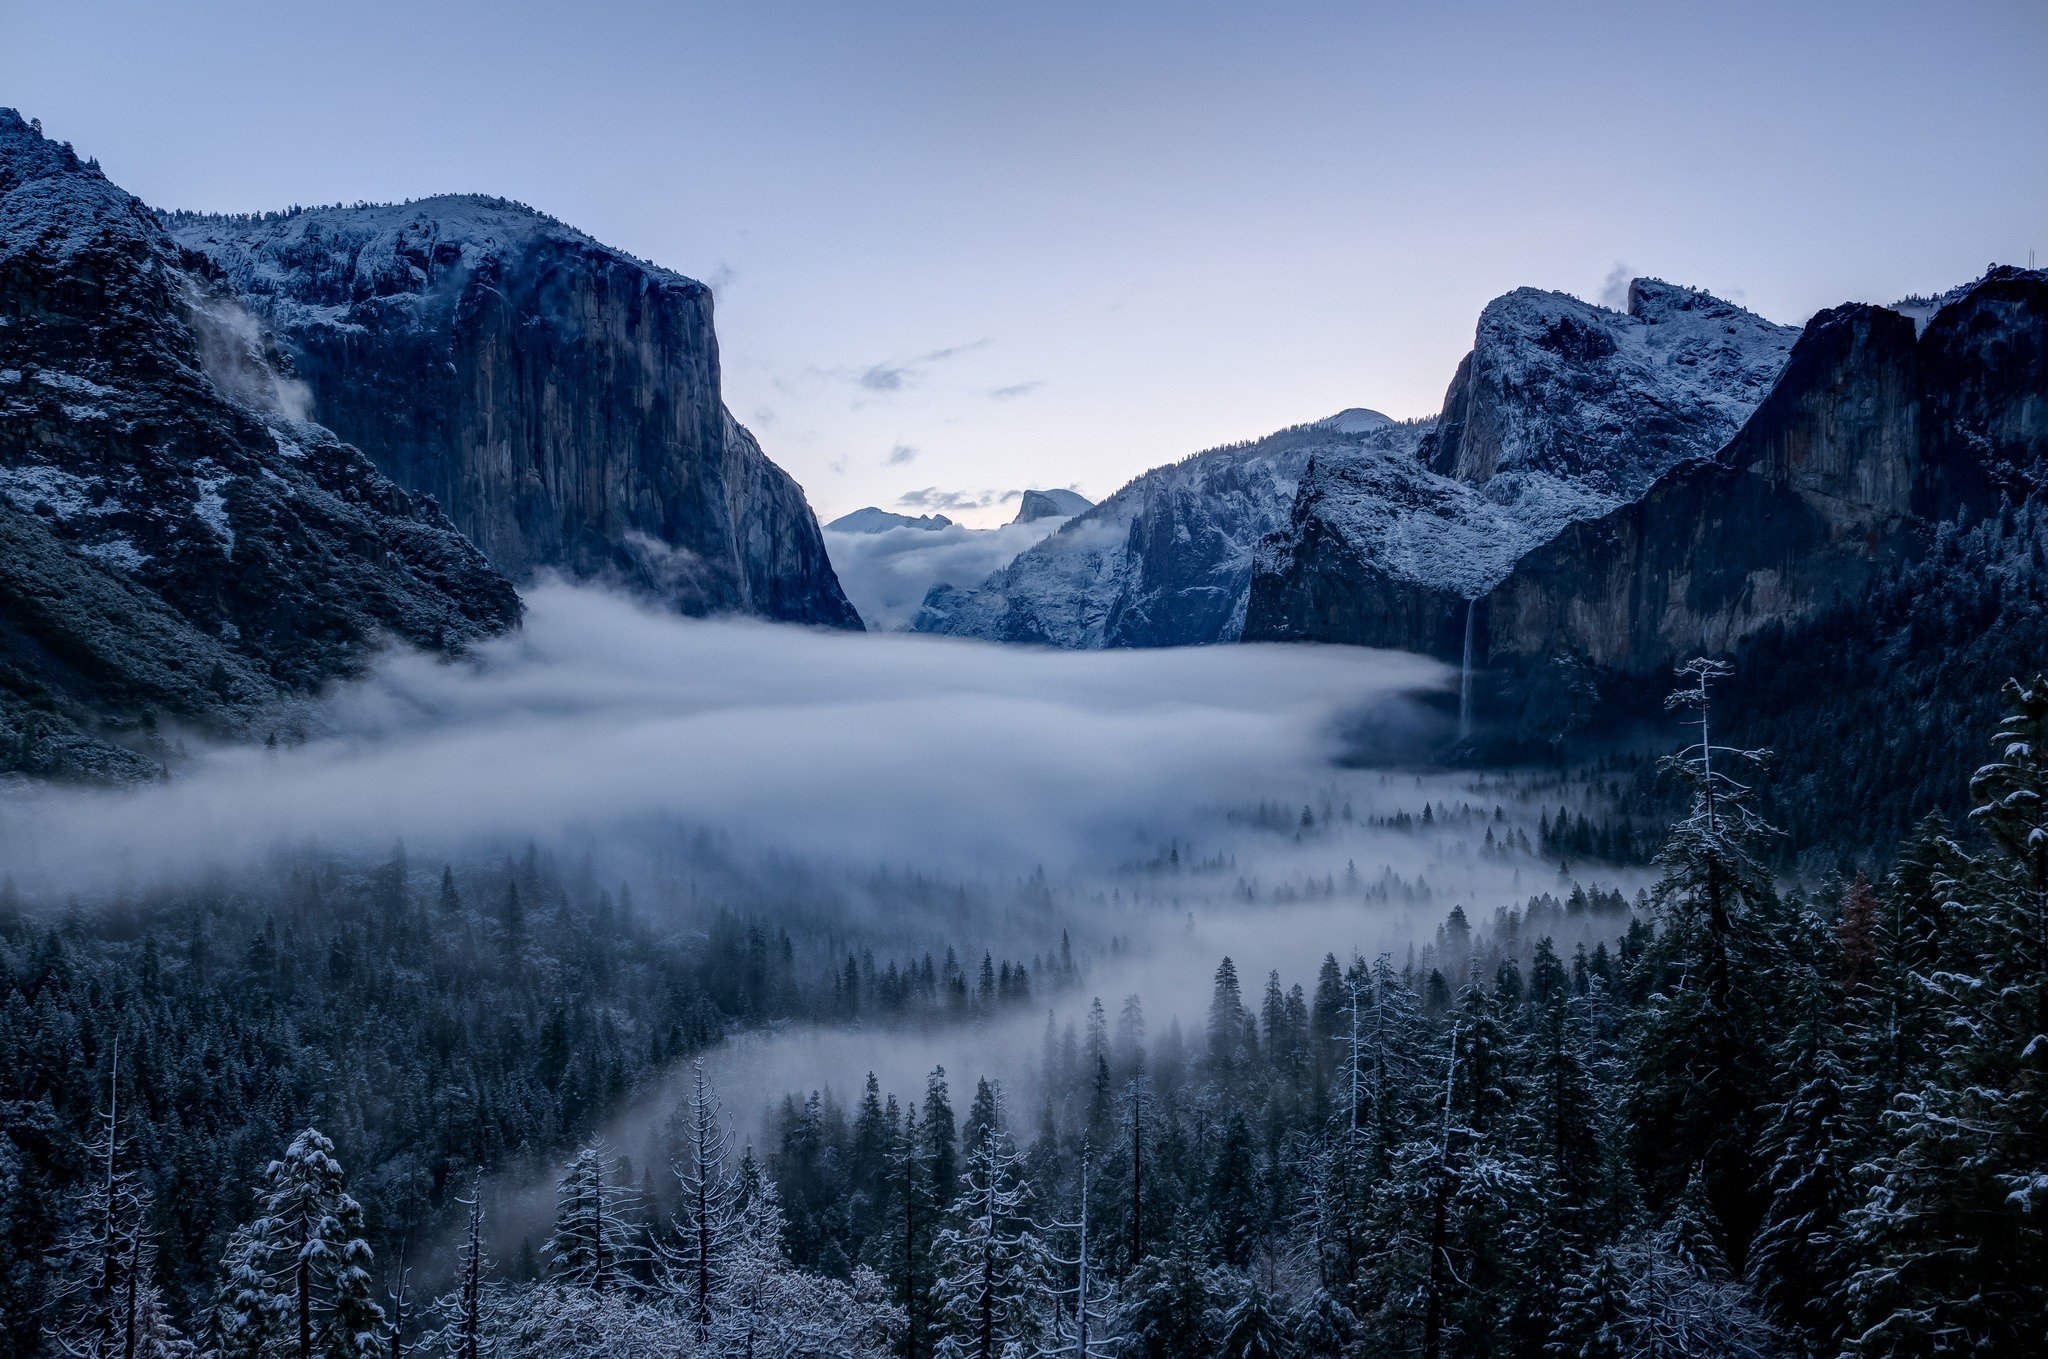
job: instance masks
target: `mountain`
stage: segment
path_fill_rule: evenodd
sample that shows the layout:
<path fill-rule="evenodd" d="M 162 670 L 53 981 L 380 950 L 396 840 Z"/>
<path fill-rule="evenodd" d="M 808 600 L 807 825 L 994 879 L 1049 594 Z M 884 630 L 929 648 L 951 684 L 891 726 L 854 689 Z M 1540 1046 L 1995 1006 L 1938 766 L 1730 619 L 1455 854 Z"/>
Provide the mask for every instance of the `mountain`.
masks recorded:
<path fill-rule="evenodd" d="M 1420 450 L 1428 468 L 1386 457 L 1319 458 L 1304 474 L 1288 526 L 1263 543 L 1248 608 L 1246 637 L 1307 639 L 1422 650 L 1479 670 L 1485 704 L 1522 734 L 1553 741 L 1605 710 L 1611 717 L 1652 696 L 1684 656 L 1737 654 L 1765 639 L 1777 668 L 1804 629 L 1831 638 L 1883 636 L 1893 670 L 1916 673 L 1940 659 L 1921 655 L 1913 636 L 1948 636 L 1946 619 L 1897 630 L 1854 621 L 1859 611 L 1912 609 L 1890 584 L 1948 534 L 2043 498 L 2048 474 L 2048 275 L 1999 267 L 1974 284 L 1897 309 L 1852 304 L 1818 313 L 1777 365 L 1773 339 L 1706 298 L 1679 313 L 1734 328 L 1710 356 L 1689 343 L 1666 350 L 1695 356 L 1680 387 L 1621 402 L 1599 384 L 1564 402 L 1563 364 L 1533 383 L 1511 354 L 1476 355 L 1462 367 L 1438 429 Z M 1673 315 L 1669 292 L 1650 306 L 1639 283 L 1630 306 L 1655 334 Z M 2023 531 L 1979 548 L 1980 555 L 2024 558 L 2030 550 Z M 1641 442 L 1606 436 L 1632 405 L 1644 411 Z M 1522 325 L 1514 349 L 1563 329 Z M 1600 353 L 1575 333 L 1564 347 Z"/>
<path fill-rule="evenodd" d="M 1073 491 L 1064 489 L 1026 490 L 1022 494 L 1018 511 L 1011 523 L 1021 524 L 1054 518 L 1067 518 L 1084 512 L 1093 507 L 1093 502 Z"/>
<path fill-rule="evenodd" d="M 359 670 L 388 638 L 447 652 L 517 625 L 518 596 L 429 499 L 403 490 L 329 430 L 302 419 L 298 394 L 275 364 L 267 335 L 203 259 L 181 251 L 153 212 L 11 110 L 0 110 L 0 770 L 119 779 L 154 774 L 174 750 L 173 727 L 218 734 L 250 731 L 267 707 Z"/>
<path fill-rule="evenodd" d="M 952 527 L 954 522 L 944 515 L 922 515 L 914 517 L 886 511 L 870 506 L 849 513 L 824 525 L 824 529 L 829 532 L 870 534 L 883 533 L 896 528 L 907 528 L 925 531 L 935 531 Z"/>
<path fill-rule="evenodd" d="M 688 614 L 743 612 L 791 621 L 858 628 L 801 491 L 723 407 L 711 291 L 701 283 L 614 250 L 532 209 L 499 199 L 458 194 L 404 204 L 317 208 L 248 216 L 167 215 L 174 239 L 209 260 L 275 336 L 312 415 L 361 448 L 401 487 L 433 496 L 501 571 L 520 582 L 552 569 L 574 578 L 620 582 Z"/>
<path fill-rule="evenodd" d="M 1238 639 L 1361 641 L 1455 654 L 1462 646 L 1462 619 L 1444 622 L 1444 611 L 1492 588 L 1523 554 L 1578 520 L 1597 517 L 1638 495 L 1672 465 L 1712 453 L 1733 434 L 1771 385 L 1798 335 L 1707 293 L 1639 278 L 1620 312 L 1553 292 L 1522 288 L 1488 304 L 1437 418 L 1403 423 L 1361 408 L 1147 473 L 973 590 L 935 591 L 916 624 L 918 630 L 1071 647 L 1173 645 Z"/>
<path fill-rule="evenodd" d="M 913 627 L 917 631 L 1074 648 L 1203 644 L 1238 638 L 1254 548 L 1263 536 L 1284 524 L 1300 476 L 1313 457 L 1375 446 L 1411 447 L 1422 429 L 1377 416 L 1363 421 L 1348 413 L 1278 432 L 1259 441 L 1208 450 L 1140 476 L 1107 499 L 1070 519 L 1058 530 L 973 589 L 938 587 L 928 595 Z"/>
<path fill-rule="evenodd" d="M 1523 559 L 1483 604 L 1482 658 L 1525 669 L 1539 656 L 1569 655 L 1599 675 L 1657 672 L 1683 653 L 1727 653 L 1766 629 L 1792 628 L 1857 601 L 1879 578 L 1927 552 L 1943 525 L 1966 524 L 2039 499 L 2048 491 L 2048 273 L 1998 267 L 1923 320 L 1884 308 L 1852 304 L 1822 312 L 1809 323 L 1780 381 L 1742 429 L 1712 460 L 1673 469 L 1635 503 L 1573 528 Z"/>
<path fill-rule="evenodd" d="M 1706 293 L 1642 278 L 1630 285 L 1626 311 L 1616 311 L 1558 293 L 1523 288 L 1497 299 L 1482 312 L 1471 353 L 1459 364 L 1438 419 L 1410 457 L 1372 447 L 1321 457 L 1304 473 L 1286 524 L 1261 546 L 1246 605 L 1246 639 L 1332 641 L 1397 647 L 1457 658 L 1463 654 L 1468 605 L 1506 577 L 1520 558 L 1577 522 L 1600 517 L 1640 495 L 1672 466 L 1710 455 L 1730 438 L 1770 389 L 1799 334 Z"/>

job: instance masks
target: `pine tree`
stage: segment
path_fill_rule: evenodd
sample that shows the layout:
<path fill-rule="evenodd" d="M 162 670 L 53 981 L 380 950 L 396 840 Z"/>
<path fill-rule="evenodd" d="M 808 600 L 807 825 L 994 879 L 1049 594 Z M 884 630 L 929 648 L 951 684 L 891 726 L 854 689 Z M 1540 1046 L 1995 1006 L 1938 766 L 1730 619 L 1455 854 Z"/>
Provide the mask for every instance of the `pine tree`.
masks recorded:
<path fill-rule="evenodd" d="M 73 1197 L 67 1228 L 49 1265 L 51 1278 L 47 1338 L 57 1351 L 74 1359 L 167 1359 L 190 1349 L 165 1317 L 155 1275 L 156 1244 L 150 1227 L 151 1201 L 138 1173 L 129 1163 L 129 1145 L 122 1130 L 119 1087 L 120 1049 L 117 1037 L 109 1064 L 108 1101 L 99 1118 L 99 1131 L 85 1149 L 94 1173 Z"/>
<path fill-rule="evenodd" d="M 1143 1359 L 1176 1359 L 1213 1353 L 1216 1338 L 1214 1325 L 1215 1289 L 1209 1271 L 1186 1249 L 1176 1249 L 1165 1256 L 1151 1256 L 1127 1279 L 1117 1324 L 1127 1337 L 1127 1351 Z"/>
<path fill-rule="evenodd" d="M 1051 1328 L 1051 1341 L 1041 1354 L 1076 1359 L 1101 1359 L 1115 1351 L 1115 1337 L 1108 1320 L 1109 1296 L 1091 1253 L 1089 1184 L 1090 1148 L 1084 1141 L 1080 1155 L 1077 1217 L 1072 1222 L 1052 1224 L 1051 1231 L 1074 1234 L 1075 1254 L 1069 1259 L 1048 1253 L 1048 1263 L 1074 1282 L 1052 1289 L 1052 1296 L 1060 1300 Z"/>
<path fill-rule="evenodd" d="M 310 1127 L 295 1138 L 281 1159 L 269 1163 L 258 1197 L 259 1216 L 232 1237 L 223 1267 L 224 1279 L 213 1322 L 218 1350 L 225 1356 L 370 1359 L 381 1351 L 386 1318 L 372 1296 L 372 1255 L 363 1235 L 362 1209 L 346 1191 L 345 1177 L 329 1139 Z"/>
<path fill-rule="evenodd" d="M 656 1266 L 667 1292 L 673 1295 L 689 1320 L 694 1339 L 701 1348 L 710 1341 L 715 1296 L 736 1244 L 741 1187 L 726 1167 L 732 1141 L 720 1118 L 720 1106 L 699 1058 L 693 1064 L 693 1086 L 685 1130 L 684 1157 L 672 1167 L 681 1189 L 681 1206 L 668 1240 L 656 1243 Z M 779 1254 L 780 1206 L 776 1210 Z"/>
<path fill-rule="evenodd" d="M 614 1183 L 614 1160 L 606 1144 L 594 1138 L 570 1161 L 557 1185 L 558 1208 L 553 1231 L 542 1247 L 550 1282 L 599 1293 L 632 1290 L 636 1283 L 632 1271 L 641 1260 L 637 1229 L 632 1222 L 639 1202 L 632 1190 Z"/>
<path fill-rule="evenodd" d="M 1019 1157 L 1001 1121 L 999 1093 L 996 1124 L 969 1155 L 959 1194 L 948 1215 L 953 1224 L 940 1233 L 937 1244 L 936 1319 L 939 1338 L 935 1353 L 943 1359 L 997 1359 L 1015 1347 L 1028 1354 L 1043 1341 L 1046 1321 L 1042 1306 L 1051 1285 L 1051 1265 L 1027 1215 L 1028 1189 L 1021 1178 Z"/>
<path fill-rule="evenodd" d="M 1837 994 L 1801 955 L 1778 969 L 1783 987 L 1794 993 L 1801 1014 L 1780 1050 L 1782 1099 L 1770 1110 L 1760 1145 L 1760 1162 L 1766 1165 L 1767 1208 L 1751 1252 L 1749 1271 L 1767 1305 L 1817 1354 L 1837 1354 L 1846 1324 L 1844 1304 L 1849 1267 L 1845 1221 L 1857 1198 L 1852 1178 L 1858 1132 L 1852 1109 L 1854 1082 L 1842 1059 L 1848 1043 L 1835 1018 Z"/>
<path fill-rule="evenodd" d="M 482 1359 L 489 1302 L 485 1284 L 490 1264 L 483 1237 L 485 1214 L 480 1173 L 467 1193 L 456 1201 L 467 1210 L 464 1243 L 459 1253 L 454 1287 L 435 1301 L 430 1309 L 436 1323 L 424 1337 L 425 1347 L 445 1353 L 451 1359 Z"/>
<path fill-rule="evenodd" d="M 1699 738 L 1665 763 L 1691 791 L 1691 812 L 1674 826 L 1657 859 L 1663 872 L 1653 895 L 1660 929 L 1644 963 L 1652 995 L 1642 1015 L 1632 1093 L 1635 1144 L 1645 1180 L 1666 1204 L 1696 1175 L 1701 1178 L 1715 1220 L 1739 1262 L 1763 1209 L 1754 1156 L 1762 1102 L 1755 1075 L 1770 1068 L 1757 987 L 1768 950 L 1760 918 L 1776 903 L 1770 879 L 1758 862 L 1756 847 L 1771 831 L 1751 807 L 1752 791 L 1732 771 L 1760 766 L 1768 753 L 1714 744 L 1710 724 L 1710 686 L 1729 672 L 1721 662 L 1698 659 L 1678 668 L 1683 683 L 1666 705 L 1696 712 Z"/>
<path fill-rule="evenodd" d="M 1275 1311 L 1271 1298 L 1257 1280 L 1249 1280 L 1241 1296 L 1222 1315 L 1220 1328 L 1222 1335 L 1215 1352 L 1219 1359 L 1292 1359 L 1295 1350 L 1282 1319 Z"/>
<path fill-rule="evenodd" d="M 1964 864 L 1946 893 L 1959 909 L 1934 971 L 1917 977 L 1938 1017 L 1939 1044 L 1929 1074 L 1896 1098 L 1883 1117 L 1887 1145 L 1863 1169 L 1871 1194 L 1850 1220 L 1853 1245 L 1864 1262 L 1852 1281 L 1856 1353 L 1925 1354 L 1966 1345 L 1981 1353 L 2014 1353 L 2038 1344 L 2043 1321 L 2040 1280 L 2048 1276 L 2048 1042 L 2048 678 L 2006 688 L 2011 712 L 1993 740 L 1999 756 L 1973 778 L 1974 817 L 1990 844 L 1982 858 Z"/>

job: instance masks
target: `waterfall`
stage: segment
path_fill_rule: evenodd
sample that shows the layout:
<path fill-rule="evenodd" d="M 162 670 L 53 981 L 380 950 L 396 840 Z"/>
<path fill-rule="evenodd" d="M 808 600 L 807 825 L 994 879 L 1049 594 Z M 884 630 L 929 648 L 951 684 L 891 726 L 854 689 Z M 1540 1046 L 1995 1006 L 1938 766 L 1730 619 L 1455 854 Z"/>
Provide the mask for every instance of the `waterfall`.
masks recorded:
<path fill-rule="evenodd" d="M 1469 739 L 1472 734 L 1473 718 L 1473 657 L 1475 637 L 1476 597 L 1469 599 L 1465 622 L 1459 698 L 1459 735 L 1461 740 Z"/>

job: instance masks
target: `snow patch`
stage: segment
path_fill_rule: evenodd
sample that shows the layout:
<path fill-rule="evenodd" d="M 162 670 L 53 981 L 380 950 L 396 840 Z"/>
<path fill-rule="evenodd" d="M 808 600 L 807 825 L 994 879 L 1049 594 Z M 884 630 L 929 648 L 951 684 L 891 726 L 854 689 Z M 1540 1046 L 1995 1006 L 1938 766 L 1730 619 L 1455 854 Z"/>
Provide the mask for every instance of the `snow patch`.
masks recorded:
<path fill-rule="evenodd" d="M 79 552 L 110 567 L 131 573 L 138 570 L 150 560 L 149 556 L 138 549 L 132 541 L 123 536 L 114 536 L 95 543 L 83 544 L 78 547 Z"/>

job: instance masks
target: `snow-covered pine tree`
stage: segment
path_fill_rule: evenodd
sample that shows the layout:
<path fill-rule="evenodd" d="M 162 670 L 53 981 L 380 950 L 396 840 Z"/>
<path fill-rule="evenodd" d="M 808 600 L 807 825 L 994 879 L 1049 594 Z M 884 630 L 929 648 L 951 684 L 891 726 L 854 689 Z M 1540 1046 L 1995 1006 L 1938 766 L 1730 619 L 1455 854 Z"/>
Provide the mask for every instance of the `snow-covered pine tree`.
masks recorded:
<path fill-rule="evenodd" d="M 787 1356 L 791 1359 L 882 1359 L 905 1334 L 905 1314 L 886 1300 L 886 1285 L 872 1269 L 857 1266 L 845 1283 L 796 1270 L 790 1264 L 783 1245 L 784 1221 L 776 1186 L 748 1150 L 731 1178 L 738 1196 L 720 1252 L 712 1304 L 713 1324 L 709 1337 L 696 1343 L 702 1352 L 754 1359 L 760 1356 Z"/>
<path fill-rule="evenodd" d="M 1044 1306 L 1051 1284 L 1052 1268 L 1027 1212 L 1029 1191 L 1020 1174 L 1020 1160 L 1003 1121 L 1000 1087 L 994 1087 L 994 1124 L 968 1158 L 949 1217 L 951 1224 L 938 1236 L 934 1320 L 938 1336 L 935 1352 L 941 1359 L 998 1359 L 1010 1353 L 1029 1354 L 1043 1343 L 1046 1319 Z"/>
<path fill-rule="evenodd" d="M 615 1159 L 604 1141 L 593 1138 L 570 1160 L 557 1184 L 558 1207 L 553 1231 L 542 1247 L 549 1282 L 596 1292 L 633 1291 L 637 1282 L 633 1271 L 642 1258 L 637 1224 L 638 1196 L 628 1187 L 615 1183 Z"/>
<path fill-rule="evenodd" d="M 1838 1020 L 1842 994 L 1812 961 L 1823 952 L 1830 933 L 1818 919 L 1806 918 L 1810 946 L 1780 960 L 1773 971 L 1795 1017 L 1790 1033 L 1777 1045 L 1781 1097 L 1769 1110 L 1758 1157 L 1765 1170 L 1768 1203 L 1750 1254 L 1749 1275 L 1774 1316 L 1803 1339 L 1810 1354 L 1838 1354 L 1846 1320 L 1844 1305 L 1848 1271 L 1844 1220 L 1859 1198 L 1851 1179 L 1860 1129 L 1852 1109 L 1854 1079 L 1843 1060 L 1847 1042 Z M 1867 900 L 1874 921 L 1875 898 L 1865 884 L 1850 889 L 1849 902 Z"/>
<path fill-rule="evenodd" d="M 217 1350 L 229 1359 L 373 1359 L 383 1349 L 385 1318 L 373 1295 L 372 1253 L 363 1233 L 362 1209 L 346 1191 L 346 1180 L 331 1143 L 318 1129 L 301 1131 L 279 1159 L 268 1164 L 258 1198 L 259 1217 L 236 1232 L 227 1249 L 213 1323 Z"/>
<path fill-rule="evenodd" d="M 1110 1324 L 1110 1292 L 1091 1252 L 1090 1227 L 1090 1187 L 1091 1147 L 1085 1140 L 1080 1151 L 1077 1215 L 1072 1222 L 1049 1224 L 1049 1232 L 1071 1233 L 1075 1244 L 1073 1257 L 1062 1257 L 1049 1250 L 1047 1260 L 1064 1281 L 1051 1292 L 1058 1301 L 1051 1329 L 1051 1338 L 1040 1354 L 1068 1359 L 1102 1359 L 1116 1352 L 1116 1340 Z"/>
<path fill-rule="evenodd" d="M 1125 1280 L 1116 1324 L 1126 1337 L 1126 1352 L 1142 1359 L 1179 1359 L 1183 1356 L 1211 1354 L 1215 1348 L 1216 1290 L 1212 1274 L 1182 1243 L 1165 1255 L 1150 1255 Z"/>
<path fill-rule="evenodd" d="M 1973 820 L 1990 843 L 1981 857 L 1961 863 L 1944 893 L 1955 911 L 1933 970 L 1915 977 L 1930 998 L 1938 1044 L 1927 1074 L 1895 1099 L 1883 1117 L 1884 1146 L 1861 1171 L 1872 1187 L 1865 1203 L 1850 1217 L 1851 1244 L 1863 1262 L 1851 1283 L 1853 1352 L 1868 1355 L 1938 1352 L 1966 1347 L 1977 1353 L 2018 1353 L 2039 1345 L 2042 1332 L 2041 1279 L 2048 1276 L 2048 676 L 2007 685 L 2008 716 L 1993 739 L 1998 755 L 1972 778 Z"/>
<path fill-rule="evenodd" d="M 454 1359 L 482 1359 L 484 1340 L 489 1324 L 490 1299 L 486 1291 L 490 1263 L 483 1236 L 485 1213 L 480 1173 L 466 1195 L 457 1197 L 457 1203 L 467 1210 L 464 1242 L 460 1250 L 454 1286 L 431 1304 L 430 1311 L 435 1323 L 423 1338 L 424 1347 Z"/>
<path fill-rule="evenodd" d="M 1256 1278 L 1246 1279 L 1242 1293 L 1221 1315 L 1219 1327 L 1222 1336 L 1215 1352 L 1218 1359 L 1291 1359 L 1295 1352 L 1283 1318 L 1276 1309 L 1272 1298 Z"/>
<path fill-rule="evenodd" d="M 1762 766 L 1769 752 L 1716 744 L 1711 729 L 1711 684 L 1730 673 L 1723 662 L 1698 658 L 1677 668 L 1681 683 L 1666 706 L 1695 714 L 1698 738 L 1665 761 L 1665 767 L 1690 791 L 1691 809 L 1673 828 L 1656 858 L 1662 872 L 1652 896 L 1659 930 L 1644 962 L 1652 995 L 1641 1014 L 1631 1092 L 1637 1162 L 1654 1197 L 1668 1203 L 1695 1177 L 1701 1178 L 1714 1217 L 1739 1263 L 1764 1207 L 1754 1156 L 1763 1099 L 1755 1075 L 1771 1067 L 1757 992 L 1768 954 L 1759 918 L 1775 906 L 1774 886 L 1755 853 L 1762 839 L 1774 833 L 1752 807 L 1752 789 L 1735 775 Z"/>
<path fill-rule="evenodd" d="M 131 1164 L 120 1116 L 120 1050 L 117 1036 L 109 1065 L 108 1100 L 100 1115 L 98 1131 L 84 1149 L 94 1171 L 74 1196 L 66 1214 L 67 1224 L 51 1261 L 46 1338 L 58 1353 L 73 1359 L 170 1359 L 189 1352 L 190 1346 L 167 1321 L 155 1278 L 155 1243 L 149 1224 L 151 1208 L 148 1192 Z"/>
<path fill-rule="evenodd" d="M 734 1248 L 741 1187 L 726 1165 L 732 1141 L 720 1118 L 720 1104 L 699 1059 L 693 1063 L 693 1088 L 685 1124 L 683 1156 L 671 1167 L 679 1183 L 681 1202 L 667 1239 L 655 1243 L 657 1272 L 663 1287 L 687 1316 L 698 1345 L 709 1343 L 715 1298 Z M 777 1209 L 775 1249 L 780 1254 L 780 1213 Z"/>

